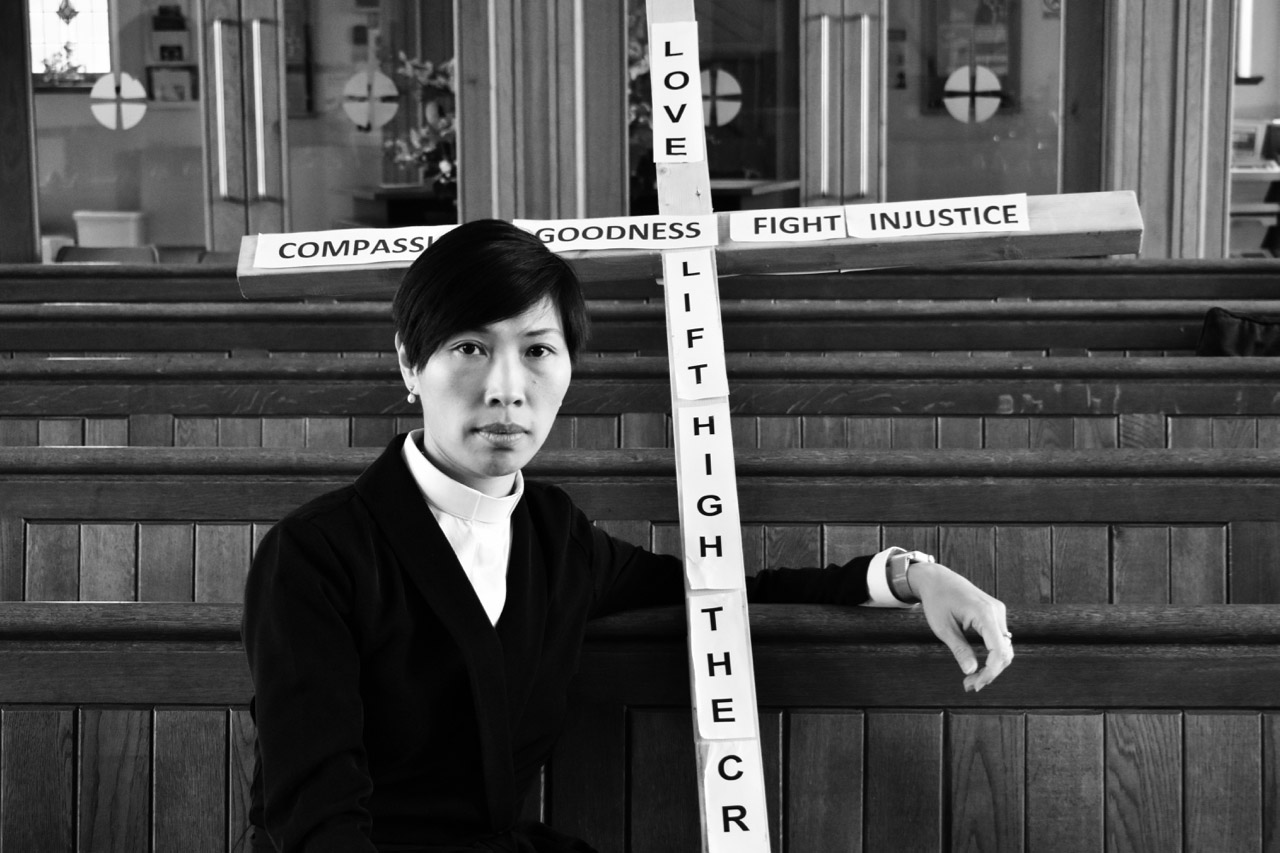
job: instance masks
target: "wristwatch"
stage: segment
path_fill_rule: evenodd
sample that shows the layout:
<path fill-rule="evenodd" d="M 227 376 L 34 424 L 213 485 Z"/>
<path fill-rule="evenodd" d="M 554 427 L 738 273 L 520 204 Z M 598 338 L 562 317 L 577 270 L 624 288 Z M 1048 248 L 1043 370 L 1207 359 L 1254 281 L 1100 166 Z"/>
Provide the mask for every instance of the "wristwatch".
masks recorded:
<path fill-rule="evenodd" d="M 902 602 L 911 604 L 918 603 L 920 599 L 913 593 L 907 577 L 909 567 L 914 563 L 923 562 L 935 562 L 933 557 L 918 551 L 910 551 L 891 555 L 886 562 L 886 571 L 890 590 L 895 597 Z"/>

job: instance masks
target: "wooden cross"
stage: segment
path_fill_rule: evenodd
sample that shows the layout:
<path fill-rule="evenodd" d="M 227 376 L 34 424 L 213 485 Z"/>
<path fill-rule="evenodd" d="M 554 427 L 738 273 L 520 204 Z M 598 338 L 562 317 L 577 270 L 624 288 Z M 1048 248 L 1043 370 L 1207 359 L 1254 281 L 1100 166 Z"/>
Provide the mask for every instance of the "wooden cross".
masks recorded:
<path fill-rule="evenodd" d="M 770 848 L 745 592 L 745 582 L 718 289 L 718 274 L 815 271 L 948 262 L 1136 253 L 1143 225 L 1132 192 L 1031 197 L 1004 214 L 1000 205 L 934 204 L 963 220 L 985 216 L 984 226 L 1003 216 L 1023 217 L 1020 230 L 915 235 L 924 217 L 908 213 L 904 231 L 897 211 L 871 212 L 891 205 L 858 207 L 871 213 L 860 236 L 805 242 L 731 240 L 730 217 L 718 216 L 714 245 L 658 251 L 650 248 L 563 252 L 583 280 L 660 278 L 664 284 L 679 506 L 686 576 L 690 663 L 703 853 L 768 853 Z M 712 216 L 693 0 L 647 0 L 660 219 Z M 325 266 L 290 267 L 288 263 L 264 263 L 259 237 L 244 238 L 238 280 L 248 298 L 315 296 L 390 297 L 415 253 L 372 263 L 338 263 L 337 244 L 383 240 L 388 253 L 395 249 L 391 233 L 338 231 L 295 237 L 288 252 L 322 256 L 334 249 Z M 825 218 L 803 210 L 750 212 L 759 222 Z M 403 239 L 430 239 L 431 229 L 394 229 Z M 825 212 L 832 225 L 843 216 Z"/>

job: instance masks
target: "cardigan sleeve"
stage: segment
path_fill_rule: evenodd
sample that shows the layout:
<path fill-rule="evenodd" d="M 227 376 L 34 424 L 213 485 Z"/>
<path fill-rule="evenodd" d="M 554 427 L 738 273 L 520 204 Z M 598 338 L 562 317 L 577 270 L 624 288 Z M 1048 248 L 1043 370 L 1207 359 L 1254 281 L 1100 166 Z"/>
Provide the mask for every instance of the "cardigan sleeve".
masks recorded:
<path fill-rule="evenodd" d="M 282 851 L 375 851 L 369 836 L 371 821 L 366 805 L 372 789 L 364 747 L 359 655 L 350 620 L 351 578 L 318 528 L 305 518 L 289 518 L 274 527 L 261 544 L 247 579 L 242 633 L 255 692 L 253 707 L 258 740 L 263 823 Z"/>
<path fill-rule="evenodd" d="M 596 581 L 596 606 L 592 613 L 592 618 L 616 611 L 682 603 L 684 599 L 684 580 L 682 563 L 677 557 L 657 554 L 613 537 L 597 527 L 591 527 L 592 550 Z M 778 568 L 763 570 L 745 580 L 750 603 L 799 603 L 860 605 L 869 599 L 867 577 L 872 556 L 858 556 L 841 565 L 830 565 L 825 568 Z"/>

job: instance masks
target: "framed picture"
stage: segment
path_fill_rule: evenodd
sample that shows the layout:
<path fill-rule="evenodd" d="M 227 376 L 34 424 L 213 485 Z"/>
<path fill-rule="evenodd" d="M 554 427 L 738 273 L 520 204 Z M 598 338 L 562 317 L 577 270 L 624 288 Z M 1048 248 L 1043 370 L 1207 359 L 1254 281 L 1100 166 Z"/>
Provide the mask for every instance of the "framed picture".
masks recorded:
<path fill-rule="evenodd" d="M 1264 146 L 1266 141 L 1267 121 L 1257 121 L 1235 120 L 1232 125 L 1231 146 L 1231 166 L 1235 168 L 1257 167 L 1264 164 Z"/>
<path fill-rule="evenodd" d="M 950 112 L 983 115 L 985 105 L 999 113 L 1017 112 L 1020 98 L 1020 64 L 1021 0 L 922 0 L 924 30 L 921 40 L 925 72 L 922 107 L 926 113 Z"/>
<path fill-rule="evenodd" d="M 194 58 L 191 49 L 190 34 L 186 29 L 180 30 L 165 30 L 153 31 L 150 36 L 151 40 L 152 61 L 164 63 L 180 63 L 191 62 Z"/>
<path fill-rule="evenodd" d="M 184 102 L 197 100 L 198 96 L 196 65 L 189 66 L 149 66 L 147 70 L 149 95 L 152 100 L 160 102 Z"/>

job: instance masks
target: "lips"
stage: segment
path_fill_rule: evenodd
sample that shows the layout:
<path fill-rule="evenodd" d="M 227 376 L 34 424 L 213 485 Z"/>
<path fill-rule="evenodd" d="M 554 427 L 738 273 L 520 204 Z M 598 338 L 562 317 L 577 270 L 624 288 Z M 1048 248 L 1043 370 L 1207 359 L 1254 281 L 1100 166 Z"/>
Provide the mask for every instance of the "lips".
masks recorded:
<path fill-rule="evenodd" d="M 513 435 L 526 433 L 527 429 L 517 424 L 509 423 L 491 423 L 478 428 L 478 432 L 500 435 Z"/>

